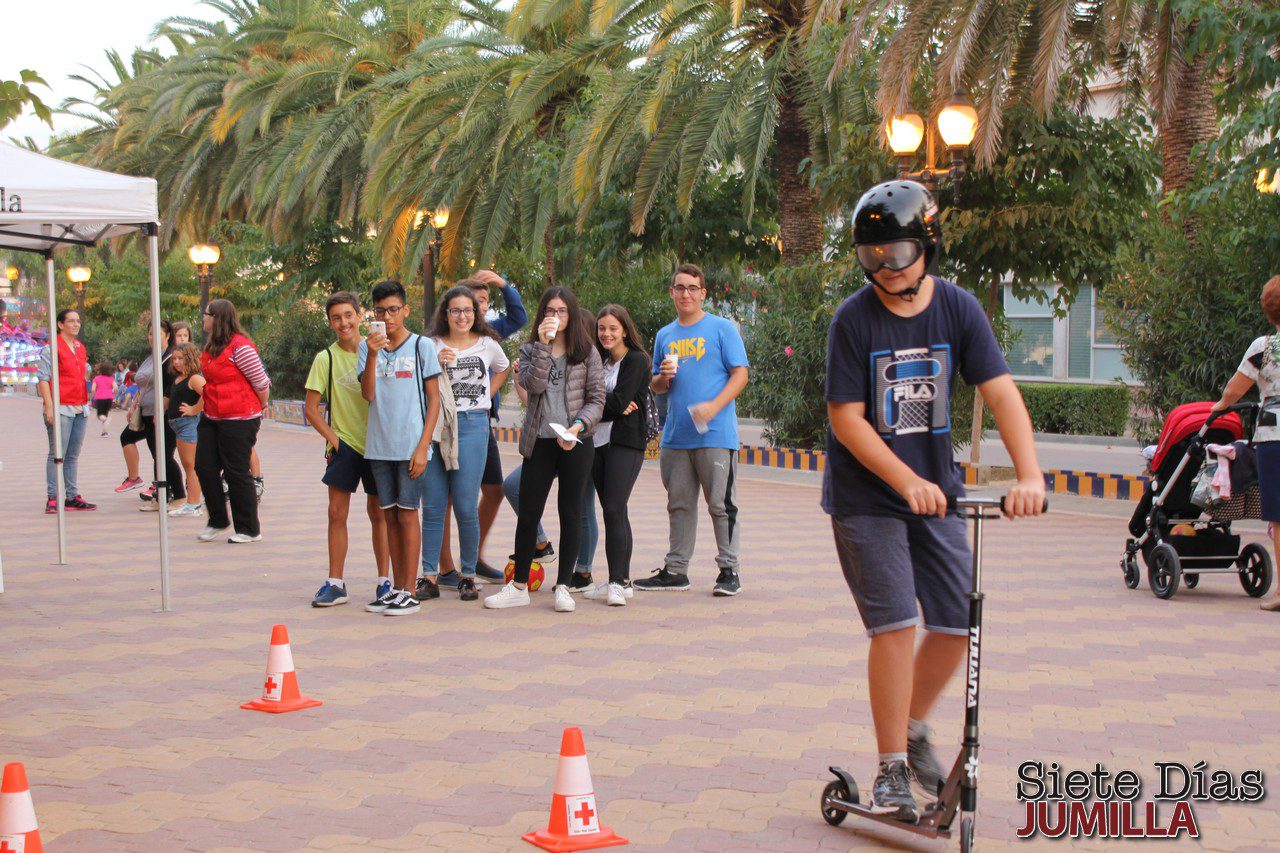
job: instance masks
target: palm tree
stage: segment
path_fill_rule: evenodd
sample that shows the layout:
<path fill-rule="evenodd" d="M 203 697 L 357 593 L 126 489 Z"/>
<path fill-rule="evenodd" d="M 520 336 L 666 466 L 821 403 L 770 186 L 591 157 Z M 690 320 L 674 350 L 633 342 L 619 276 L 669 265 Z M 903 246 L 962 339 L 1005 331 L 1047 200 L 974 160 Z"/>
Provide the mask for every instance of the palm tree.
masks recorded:
<path fill-rule="evenodd" d="M 1165 194 L 1184 188 L 1196 169 L 1190 157 L 1196 146 L 1215 137 L 1218 126 L 1205 60 L 1184 47 L 1197 22 L 1167 0 L 1041 0 L 1031 3 L 1008 0 L 868 0 L 855 6 L 845 48 L 857 47 L 866 24 L 891 11 L 903 19 L 881 61 L 880 107 L 885 117 L 906 111 L 912 88 L 926 65 L 934 67 L 934 99 L 944 101 L 961 85 L 974 93 L 980 120 L 974 147 L 979 166 L 991 163 L 1000 144 L 1002 116 L 1006 107 L 1015 102 L 1031 103 L 1042 115 L 1061 99 L 1084 97 L 1090 76 L 1105 70 L 1119 76 L 1131 92 L 1146 92 L 1158 126 L 1163 161 L 1162 181 Z M 830 16 L 841 6 L 841 0 L 828 0 L 820 14 Z"/>

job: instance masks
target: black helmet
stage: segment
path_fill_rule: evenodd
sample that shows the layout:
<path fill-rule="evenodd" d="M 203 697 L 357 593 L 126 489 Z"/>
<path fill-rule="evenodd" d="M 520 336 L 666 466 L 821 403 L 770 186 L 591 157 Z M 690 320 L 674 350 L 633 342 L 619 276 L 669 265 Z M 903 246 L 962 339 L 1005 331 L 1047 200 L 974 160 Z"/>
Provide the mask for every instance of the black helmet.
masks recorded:
<path fill-rule="evenodd" d="M 854 244 L 876 244 L 909 239 L 920 240 L 927 268 L 931 265 L 940 243 L 941 235 L 937 204 L 930 192 L 920 183 L 908 180 L 895 180 L 876 185 L 862 196 L 856 205 L 853 217 Z"/>

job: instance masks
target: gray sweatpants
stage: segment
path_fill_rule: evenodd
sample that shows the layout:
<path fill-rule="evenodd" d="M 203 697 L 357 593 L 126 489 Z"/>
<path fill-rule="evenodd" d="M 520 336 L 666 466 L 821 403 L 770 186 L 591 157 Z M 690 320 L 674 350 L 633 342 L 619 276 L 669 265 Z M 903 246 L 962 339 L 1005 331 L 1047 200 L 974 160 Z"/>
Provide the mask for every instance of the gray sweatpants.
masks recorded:
<path fill-rule="evenodd" d="M 721 570 L 729 569 L 737 573 L 739 566 L 739 537 L 738 508 L 736 504 L 736 479 L 737 452 L 726 448 L 673 449 L 663 447 L 661 451 L 660 466 L 662 481 L 668 495 L 667 507 L 670 527 L 670 550 L 665 559 L 665 569 L 686 575 L 696 542 L 698 493 L 700 488 L 712 520 L 717 547 L 716 563 Z"/>

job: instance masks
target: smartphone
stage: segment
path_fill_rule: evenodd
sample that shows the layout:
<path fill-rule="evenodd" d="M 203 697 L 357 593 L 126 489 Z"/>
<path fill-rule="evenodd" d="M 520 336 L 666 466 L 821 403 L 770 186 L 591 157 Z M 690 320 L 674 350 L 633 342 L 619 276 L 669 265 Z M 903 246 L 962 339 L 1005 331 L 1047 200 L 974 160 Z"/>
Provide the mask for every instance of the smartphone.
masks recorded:
<path fill-rule="evenodd" d="M 381 333 L 384 337 L 386 334 L 386 325 L 385 321 L 374 320 L 369 322 L 369 328 L 370 334 Z"/>

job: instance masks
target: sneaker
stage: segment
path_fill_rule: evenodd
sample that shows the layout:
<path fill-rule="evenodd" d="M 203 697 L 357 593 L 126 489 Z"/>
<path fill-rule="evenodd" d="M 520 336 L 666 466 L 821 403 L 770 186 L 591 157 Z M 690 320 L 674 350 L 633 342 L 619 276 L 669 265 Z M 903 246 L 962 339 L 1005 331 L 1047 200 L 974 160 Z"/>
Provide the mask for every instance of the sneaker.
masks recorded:
<path fill-rule="evenodd" d="M 530 601 L 528 589 L 520 589 L 512 582 L 504 585 L 500 591 L 484 599 L 484 607 L 491 609 L 502 609 L 528 605 Z"/>
<path fill-rule="evenodd" d="M 384 577 L 379 579 L 375 594 L 375 600 L 381 598 L 391 590 L 391 583 L 389 579 Z"/>
<path fill-rule="evenodd" d="M 908 765 L 923 789 L 931 795 L 936 797 L 945 778 L 929 740 L 929 731 L 926 726 L 918 737 L 908 737 L 907 756 Z"/>
<path fill-rule="evenodd" d="M 442 572 L 436 576 L 436 584 L 440 587 L 447 587 L 453 589 L 457 589 L 460 582 L 461 576 L 457 569 L 449 572 Z"/>
<path fill-rule="evenodd" d="M 206 525 L 203 531 L 197 535 L 197 540 L 201 542 L 210 542 L 226 534 L 232 529 L 231 527 L 217 528 L 211 525 Z"/>
<path fill-rule="evenodd" d="M 84 500 L 82 496 L 77 495 L 64 501 L 64 505 L 65 509 L 75 511 L 92 511 L 97 509 L 97 506 Z"/>
<path fill-rule="evenodd" d="M 258 503 L 261 502 L 265 489 L 264 478 L 260 477 L 253 477 L 255 494 Z"/>
<path fill-rule="evenodd" d="M 159 512 L 159 507 L 158 502 L 152 501 L 143 504 L 138 508 L 140 512 L 149 513 Z"/>
<path fill-rule="evenodd" d="M 347 603 L 348 597 L 345 586 L 334 586 L 327 580 L 317 592 L 311 603 L 313 607 L 329 607 Z"/>
<path fill-rule="evenodd" d="M 262 534 L 252 535 L 237 532 L 228 537 L 227 542 L 233 544 L 244 544 L 258 542 L 262 540 Z"/>
<path fill-rule="evenodd" d="M 897 820 L 912 822 L 918 820 L 918 809 L 910 787 L 913 774 L 905 761 L 882 762 L 872 787 L 870 810 L 875 814 L 887 816 Z"/>
<path fill-rule="evenodd" d="M 412 595 L 406 592 L 401 592 L 392 599 L 382 611 L 382 615 L 387 616 L 401 616 L 416 613 L 420 608 L 419 601 Z"/>
<path fill-rule="evenodd" d="M 477 562 L 476 574 L 478 579 L 486 583 L 493 584 L 503 584 L 505 580 L 504 572 L 493 567 L 482 560 Z"/>
<path fill-rule="evenodd" d="M 119 486 L 115 487 L 114 491 L 118 493 L 122 493 L 133 489 L 142 488 L 144 484 L 141 477 L 125 478 Z"/>
<path fill-rule="evenodd" d="M 646 591 L 662 591 L 666 590 L 679 591 L 689 590 L 690 586 L 688 575 L 672 572 L 663 566 L 660 570 L 656 570 L 650 578 L 637 580 L 633 584 L 634 588 Z"/>
<path fill-rule="evenodd" d="M 458 584 L 458 588 L 460 600 L 465 601 L 473 601 L 478 599 L 478 593 L 474 578 L 462 577 Z"/>
<path fill-rule="evenodd" d="M 203 504 L 191 504 L 189 503 L 179 508 L 170 510 L 168 514 L 171 517 L 197 517 L 203 515 Z"/>
<path fill-rule="evenodd" d="M 731 570 L 726 569 L 722 569 L 719 574 L 715 585 L 713 589 L 713 595 L 722 597 L 737 595 L 740 591 L 741 587 L 737 573 Z"/>
<path fill-rule="evenodd" d="M 1280 611 L 1280 595 L 1276 595 L 1269 598 L 1262 600 L 1259 605 L 1260 609 L 1266 611 Z"/>
<path fill-rule="evenodd" d="M 435 581 L 428 577 L 422 577 L 417 580 L 415 588 L 415 597 L 419 602 L 427 600 L 439 598 L 440 594 L 439 588 Z"/>
<path fill-rule="evenodd" d="M 57 514 L 57 505 L 56 498 L 48 498 L 46 504 L 45 514 Z"/>
<path fill-rule="evenodd" d="M 555 599 L 554 608 L 556 612 L 573 612 L 576 608 L 576 604 L 567 585 L 557 585 L 555 588 Z"/>
<path fill-rule="evenodd" d="M 604 600 L 607 596 L 609 584 L 606 582 L 601 582 L 588 589 L 583 591 L 583 598 L 589 600 Z"/>
<path fill-rule="evenodd" d="M 595 585 L 589 572 L 583 573 L 575 571 L 571 577 L 568 589 L 571 594 L 581 593 L 593 589 Z"/>
<path fill-rule="evenodd" d="M 378 586 L 378 596 L 373 600 L 365 605 L 365 611 L 373 613 L 382 613 L 395 600 L 398 595 L 397 591 L 391 588 L 390 582 L 386 582 Z"/>
<path fill-rule="evenodd" d="M 546 562 L 552 559 L 555 555 L 555 550 L 549 541 L 543 546 L 536 546 L 534 560 L 540 562 Z"/>
<path fill-rule="evenodd" d="M 139 495 L 139 499 L 143 501 L 154 501 L 157 488 L 154 484 L 143 490 Z"/>
<path fill-rule="evenodd" d="M 607 605 L 612 606 L 625 606 L 627 602 L 627 597 L 625 593 L 624 588 L 621 583 L 609 583 L 608 587 L 606 601 Z"/>

